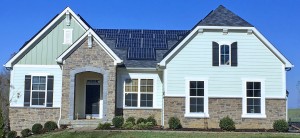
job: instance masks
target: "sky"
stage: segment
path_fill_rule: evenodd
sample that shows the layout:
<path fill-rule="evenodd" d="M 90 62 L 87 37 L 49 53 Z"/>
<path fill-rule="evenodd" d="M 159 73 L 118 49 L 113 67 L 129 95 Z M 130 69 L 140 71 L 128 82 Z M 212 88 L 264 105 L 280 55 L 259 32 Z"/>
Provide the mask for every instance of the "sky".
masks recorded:
<path fill-rule="evenodd" d="M 292 0 L 256 0 L 246 1 L 242 0 L 238 1 L 232 0 L 99 0 L 95 1 L 87 0 L 82 1 L 80 0 L 73 1 L 69 0 L 28 0 L 24 1 L 14 0 L 1 0 L 0 3 L 0 38 L 1 42 L 0 51 L 0 64 L 5 64 L 9 59 L 11 54 L 18 51 L 21 46 L 36 33 L 50 20 L 57 14 L 64 10 L 68 6 L 76 13 L 81 15 L 93 28 L 124 29 L 191 29 L 195 24 L 206 16 L 210 11 L 215 9 L 221 4 L 238 15 L 256 27 L 283 55 L 292 62 L 295 66 L 291 71 L 287 72 L 287 89 L 290 93 L 289 98 L 289 108 L 300 108 L 300 85 L 298 90 L 297 85 L 300 80 L 300 5 L 300 1 Z"/>

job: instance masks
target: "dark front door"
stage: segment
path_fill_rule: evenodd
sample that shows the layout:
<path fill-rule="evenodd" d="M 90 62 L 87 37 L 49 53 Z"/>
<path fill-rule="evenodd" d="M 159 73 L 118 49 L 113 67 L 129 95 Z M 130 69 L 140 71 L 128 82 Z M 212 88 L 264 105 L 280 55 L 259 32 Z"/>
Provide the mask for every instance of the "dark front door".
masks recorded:
<path fill-rule="evenodd" d="M 86 85 L 86 114 L 100 115 L 99 114 L 99 108 L 100 92 L 100 85 Z"/>

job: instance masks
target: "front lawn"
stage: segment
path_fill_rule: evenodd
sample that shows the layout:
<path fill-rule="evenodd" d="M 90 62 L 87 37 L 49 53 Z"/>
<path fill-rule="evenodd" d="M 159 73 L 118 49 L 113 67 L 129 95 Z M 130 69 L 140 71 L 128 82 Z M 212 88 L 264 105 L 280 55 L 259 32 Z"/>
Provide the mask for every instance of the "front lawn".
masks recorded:
<path fill-rule="evenodd" d="M 212 132 L 214 133 L 208 132 L 171 132 L 157 131 L 153 132 L 147 131 L 148 132 L 134 131 L 123 132 L 113 131 L 103 131 L 81 132 L 76 132 L 65 131 L 61 132 L 49 133 L 48 134 L 33 136 L 33 137 L 37 138 L 41 137 L 42 138 L 153 138 L 151 137 L 160 138 L 180 138 L 184 137 L 191 138 L 240 138 L 299 138 L 300 134 L 282 133 L 249 133 L 227 132 L 216 132 L 218 133 Z"/>

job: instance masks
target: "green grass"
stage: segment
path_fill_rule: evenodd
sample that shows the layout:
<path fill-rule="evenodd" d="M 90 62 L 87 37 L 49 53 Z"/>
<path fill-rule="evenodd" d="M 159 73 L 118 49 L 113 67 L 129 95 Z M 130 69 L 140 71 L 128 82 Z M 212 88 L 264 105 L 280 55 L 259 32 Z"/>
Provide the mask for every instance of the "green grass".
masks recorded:
<path fill-rule="evenodd" d="M 205 132 L 154 132 L 137 132 L 133 131 L 127 132 L 120 132 L 112 131 L 114 132 L 104 131 L 82 132 L 70 132 L 65 131 L 61 132 L 51 133 L 47 134 L 34 136 L 33 137 L 37 138 L 41 137 L 42 138 L 153 138 L 151 137 L 160 138 L 181 138 L 185 137 L 192 138 L 299 138 L 300 134 L 294 134 L 272 133 L 246 133 L 224 132 L 211 133 Z"/>
<path fill-rule="evenodd" d="M 300 122 L 300 109 L 288 109 L 288 117 L 291 122 Z"/>

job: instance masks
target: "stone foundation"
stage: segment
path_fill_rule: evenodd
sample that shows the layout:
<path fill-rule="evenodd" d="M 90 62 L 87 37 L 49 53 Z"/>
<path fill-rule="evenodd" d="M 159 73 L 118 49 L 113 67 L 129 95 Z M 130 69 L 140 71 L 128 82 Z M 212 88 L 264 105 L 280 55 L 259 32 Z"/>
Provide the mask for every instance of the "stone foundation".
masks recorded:
<path fill-rule="evenodd" d="M 242 112 L 242 98 L 222 98 L 224 99 L 216 98 L 209 98 L 209 106 L 208 104 L 209 112 L 209 118 L 188 118 L 184 117 L 185 111 L 185 97 L 165 97 L 164 105 L 165 109 L 164 116 L 164 122 L 165 128 L 168 128 L 168 119 L 174 116 L 179 118 L 184 128 L 219 128 L 219 120 L 228 115 L 229 117 L 233 119 L 236 124 L 236 129 L 272 129 L 273 121 L 280 119 L 286 119 L 286 99 L 266 99 L 266 114 L 267 118 L 259 119 L 245 118 L 241 118 Z"/>
<path fill-rule="evenodd" d="M 137 120 L 139 118 L 143 118 L 145 119 L 152 115 L 153 115 L 157 122 L 157 125 L 161 125 L 161 109 L 123 109 L 123 116 L 125 120 L 129 117 L 133 117 Z"/>
<path fill-rule="evenodd" d="M 44 123 L 48 121 L 52 121 L 57 122 L 59 118 L 60 109 L 58 108 L 35 108 L 17 107 L 10 107 L 9 110 L 9 114 L 10 124 L 11 130 L 18 131 L 20 131 L 27 128 L 31 129 L 34 123 L 39 123 L 43 125 L 44 125 Z"/>

